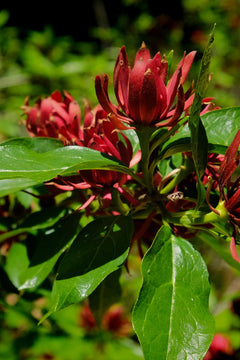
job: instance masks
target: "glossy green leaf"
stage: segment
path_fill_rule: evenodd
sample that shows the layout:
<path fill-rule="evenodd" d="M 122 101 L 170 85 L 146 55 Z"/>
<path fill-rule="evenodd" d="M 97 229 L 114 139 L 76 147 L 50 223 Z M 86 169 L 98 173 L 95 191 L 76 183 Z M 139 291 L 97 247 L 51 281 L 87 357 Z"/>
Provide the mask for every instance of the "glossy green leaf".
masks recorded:
<path fill-rule="evenodd" d="M 18 146 L 22 146 L 29 149 L 39 153 L 44 153 L 58 148 L 63 147 L 63 143 L 59 140 L 54 138 L 38 137 L 18 137 L 20 138 L 15 138 L 9 139 L 1 143 L 0 142 L 0 146 L 10 145 L 13 146 L 13 145 Z"/>
<path fill-rule="evenodd" d="M 226 108 L 212 111 L 205 114 L 201 117 L 206 131 L 207 133 L 208 139 L 211 144 L 217 144 L 228 147 L 231 143 L 236 134 L 239 129 L 240 119 L 240 107 L 234 107 L 230 108 Z"/>
<path fill-rule="evenodd" d="M 106 217 L 98 218 L 86 226 L 79 234 L 68 251 L 63 258 L 58 268 L 56 281 L 54 282 L 50 312 L 51 313 L 72 304 L 79 302 L 92 293 L 101 282 L 110 274 L 119 268 L 123 264 L 127 257 L 133 230 L 133 226 L 131 217 L 125 216 L 110 216 Z"/>
<path fill-rule="evenodd" d="M 38 236 L 38 244 L 31 259 L 29 259 L 26 246 L 22 244 L 17 243 L 12 246 L 8 255 L 5 269 L 11 281 L 19 290 L 36 288 L 49 274 L 58 259 L 67 245 L 77 236 L 79 229 L 79 221 L 82 214 L 76 212 L 61 219 L 53 226 L 47 229 Z"/>
<path fill-rule="evenodd" d="M 200 72 L 195 91 L 195 95 L 191 109 L 188 123 L 190 131 L 191 137 L 191 141 L 192 155 L 197 177 L 197 183 L 198 201 L 197 205 L 200 206 L 205 200 L 205 189 L 201 181 L 201 179 L 205 171 L 207 165 L 208 155 L 208 140 L 205 128 L 200 117 L 200 114 L 202 106 L 202 102 L 205 95 L 207 86 L 209 81 L 209 69 L 211 57 L 211 52 L 214 39 L 214 30 L 211 35 L 207 46 L 203 54 L 203 59 L 202 57 Z"/>
<path fill-rule="evenodd" d="M 19 178 L 9 179 L 8 178 L 0 180 L 0 197 L 2 197 L 8 195 L 8 194 L 16 192 L 20 190 L 26 189 L 37 184 L 38 182 L 35 181 L 30 179 L 23 178 Z"/>
<path fill-rule="evenodd" d="M 144 257 L 142 265 L 143 283 L 138 300 L 135 306 L 133 314 L 133 324 L 143 349 L 145 360 L 202 360 L 212 340 L 214 329 L 213 317 L 209 314 L 208 304 L 209 292 L 210 288 L 208 280 L 208 274 L 206 266 L 201 256 L 192 246 L 189 242 L 173 235 L 171 229 L 167 226 L 163 226 L 157 234 L 152 246 Z"/>
<path fill-rule="evenodd" d="M 233 108 L 228 108 L 211 111 L 201 116 L 201 119 L 205 129 L 207 136 L 209 144 L 208 145 L 208 151 L 211 152 L 225 154 L 227 148 L 231 143 L 239 128 L 240 118 L 240 107 L 231 107 Z M 186 125 L 179 130 L 170 140 L 165 143 L 161 153 L 160 158 L 165 158 L 170 156 L 175 153 L 187 151 L 191 151 L 191 141 L 189 127 L 187 123 Z"/>
<path fill-rule="evenodd" d="M 104 153 L 88 148 L 77 146 L 72 146 L 62 147 L 43 153 L 38 153 L 27 147 L 23 145 L 4 145 L 0 146 L 0 179 L 21 178 L 25 178 L 33 180 L 37 183 L 50 180 L 58 175 L 70 175 L 78 170 L 97 169 L 115 170 L 129 173 L 131 172 L 126 166 L 116 159 Z"/>

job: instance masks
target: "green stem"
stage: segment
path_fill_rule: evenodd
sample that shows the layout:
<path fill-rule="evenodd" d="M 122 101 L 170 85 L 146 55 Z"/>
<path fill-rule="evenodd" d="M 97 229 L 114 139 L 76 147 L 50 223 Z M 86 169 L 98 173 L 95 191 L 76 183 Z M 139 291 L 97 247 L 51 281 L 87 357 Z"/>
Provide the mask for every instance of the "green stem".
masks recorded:
<path fill-rule="evenodd" d="M 194 166 L 192 161 L 187 157 L 185 157 L 184 164 L 183 164 L 179 173 L 163 188 L 162 188 L 160 192 L 161 194 L 165 194 L 169 193 L 174 190 L 175 187 L 190 174 L 194 171 Z"/>
<path fill-rule="evenodd" d="M 153 179 L 152 174 L 149 173 L 149 169 L 150 153 L 149 148 L 150 150 L 150 139 L 154 130 L 155 129 L 149 126 L 138 126 L 136 132 L 138 136 L 140 144 L 140 147 L 142 155 L 141 164 L 141 168 L 145 185 L 150 193 L 152 192 L 153 188 Z"/>
<path fill-rule="evenodd" d="M 218 213 L 212 211 L 208 213 L 197 213 L 193 211 L 189 211 L 176 213 L 172 213 L 168 212 L 166 215 L 166 219 L 168 222 L 178 226 L 184 226 L 190 228 L 195 228 L 195 229 L 199 226 L 207 224 L 211 224 L 213 226 L 212 230 L 216 231 L 227 237 L 231 236 L 232 228 L 229 224 L 229 217 L 226 209 L 225 208 L 224 203 L 220 202 L 216 209 Z"/>
<path fill-rule="evenodd" d="M 120 194 L 118 190 L 114 188 L 112 190 L 112 200 L 114 204 L 117 209 L 123 215 L 128 215 L 128 214 L 130 210 L 127 204 L 126 204 L 122 202 Z"/>

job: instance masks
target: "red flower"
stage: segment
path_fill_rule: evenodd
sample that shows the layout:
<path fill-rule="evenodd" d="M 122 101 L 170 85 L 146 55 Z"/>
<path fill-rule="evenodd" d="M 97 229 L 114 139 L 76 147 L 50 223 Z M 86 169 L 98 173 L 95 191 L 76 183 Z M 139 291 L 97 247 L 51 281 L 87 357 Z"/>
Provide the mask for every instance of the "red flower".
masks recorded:
<path fill-rule="evenodd" d="M 132 146 L 128 138 L 123 134 L 121 134 L 122 140 L 119 139 L 119 134 L 109 119 L 107 119 L 107 115 L 103 109 L 98 105 L 95 109 L 91 110 L 90 107 L 86 107 L 84 122 L 82 130 L 82 139 L 79 141 L 79 145 L 93 149 L 107 154 L 113 156 L 124 163 L 125 165 L 129 166 L 133 155 Z M 116 171 L 100 170 L 82 170 L 79 177 L 77 176 L 66 178 L 58 178 L 60 182 L 56 182 L 56 187 L 68 190 L 92 188 L 109 188 L 116 187 L 118 190 L 127 180 L 127 175 Z"/>
<path fill-rule="evenodd" d="M 99 104 L 92 110 L 86 101 L 84 112 L 83 124 L 81 124 L 81 118 L 80 107 L 76 102 L 69 94 L 65 93 L 63 101 L 60 93 L 56 91 L 51 96 L 44 99 L 39 99 L 33 107 L 30 107 L 27 99 L 25 103 L 24 111 L 27 116 L 26 125 L 29 132 L 32 136 L 51 137 L 61 140 L 65 146 L 73 144 L 93 149 L 107 154 L 116 158 L 122 162 L 127 166 L 134 164 L 132 145 L 128 138 L 122 132 L 120 139 L 120 134 L 108 118 L 106 113 Z M 101 198 L 101 208 L 110 207 L 112 190 L 114 188 L 128 201 L 134 204 L 137 202 L 131 194 L 121 186 L 128 180 L 128 176 L 120 172 L 104 170 L 82 170 L 76 175 L 68 177 L 62 177 L 60 176 L 45 184 L 52 193 L 53 186 L 62 191 L 70 191 L 76 189 L 83 189 L 92 188 L 92 196 L 85 198 L 81 193 L 83 204 L 81 208 L 87 208 L 97 196 Z M 138 161 L 140 160 L 138 155 Z"/>
<path fill-rule="evenodd" d="M 125 337 L 130 335 L 132 331 L 131 323 L 127 317 L 122 306 L 120 305 L 113 305 L 104 314 L 100 325 L 102 329 L 107 331 L 118 337 Z M 94 317 L 89 306 L 88 305 L 84 305 L 81 310 L 80 313 L 79 325 L 84 328 L 86 332 L 90 333 L 97 330 L 97 326 Z"/>
<path fill-rule="evenodd" d="M 27 116 L 26 121 L 26 126 L 28 131 L 31 136 L 59 138 L 64 144 L 80 144 L 80 140 L 82 137 L 82 133 L 80 127 L 80 107 L 70 94 L 65 91 L 63 100 L 60 92 L 56 91 L 49 97 L 42 99 L 40 97 L 32 108 L 29 104 L 29 99 L 27 98 L 23 107 L 22 108 Z"/>
<path fill-rule="evenodd" d="M 123 141 L 119 139 L 119 134 L 111 122 L 107 119 L 107 115 L 103 109 L 98 105 L 93 111 L 89 111 L 85 114 L 82 145 L 86 147 L 106 153 L 122 161 L 125 165 L 129 166 L 133 155 L 132 147 L 128 138 L 123 134 L 121 134 Z M 126 175 L 115 171 L 95 170 L 85 170 L 80 172 L 82 177 L 89 185 L 97 187 L 105 186 L 110 187 L 117 183 L 121 185 L 125 183 L 127 179 Z"/>
<path fill-rule="evenodd" d="M 115 66 L 113 78 L 115 94 L 120 108 L 124 113 L 120 113 L 119 109 L 110 102 L 107 89 L 108 85 L 108 78 L 106 75 L 102 77 L 97 76 L 95 80 L 96 93 L 100 103 L 116 127 L 120 129 L 127 128 L 122 122 L 129 124 L 133 123 L 147 125 L 168 126 L 172 126 L 176 124 L 183 112 L 187 111 L 192 104 L 193 96 L 190 91 L 184 93 L 183 86 L 188 74 L 195 56 L 196 52 L 194 51 L 184 56 L 178 65 L 176 70 L 166 85 L 168 66 L 167 60 L 158 53 L 151 59 L 149 51 L 144 44 L 137 53 L 132 70 L 129 65 L 125 47 L 122 47 L 118 56 Z"/>
<path fill-rule="evenodd" d="M 80 123 L 81 119 L 80 107 L 70 94 L 65 92 L 63 101 L 60 92 L 56 91 L 49 97 L 37 101 L 33 107 L 30 107 L 27 99 L 23 108 L 24 112 L 27 116 L 26 122 L 26 126 L 29 132 L 32 136 L 49 137 L 56 138 L 63 141 L 64 145 L 75 144 L 93 149 L 111 155 L 122 161 L 125 165 L 129 166 L 133 155 L 131 143 L 125 135 L 121 134 L 122 140 L 119 139 L 119 134 L 107 116 L 106 112 L 99 106 L 92 110 L 86 102 L 83 127 Z M 126 175 L 115 171 L 95 170 L 86 170 L 81 172 L 81 182 L 78 177 L 70 177 L 68 184 L 73 188 L 100 187 L 106 186 L 110 187 L 117 183 L 121 186 L 126 180 Z"/>
<path fill-rule="evenodd" d="M 219 179 L 218 181 L 220 193 L 220 200 L 224 199 L 224 205 L 228 213 L 230 221 L 233 226 L 233 235 L 231 239 L 230 248 L 233 257 L 236 261 L 240 262 L 236 249 L 236 236 L 238 232 L 238 228 L 240 225 L 240 177 L 235 171 L 239 164 L 239 157 L 238 150 L 240 143 L 240 129 L 236 134 L 233 141 L 226 151 L 225 155 L 219 170 Z"/>
<path fill-rule="evenodd" d="M 104 315 L 102 321 L 102 328 L 108 331 L 116 336 L 121 337 L 127 336 L 131 334 L 132 330 L 132 328 L 131 324 L 129 320 L 125 315 L 123 307 L 120 305 L 115 305 L 111 307 L 108 310 Z"/>
<path fill-rule="evenodd" d="M 88 305 L 84 305 L 86 306 L 83 306 L 80 312 L 79 325 L 81 327 L 87 332 L 92 332 L 97 329 L 97 327 L 94 316 L 93 315 L 89 306 Z"/>
<path fill-rule="evenodd" d="M 232 355 L 234 353 L 233 352 L 230 341 L 227 337 L 221 334 L 215 334 L 209 349 L 207 353 L 204 358 L 204 360 L 211 360 L 218 359 L 224 354 L 228 355 Z"/>

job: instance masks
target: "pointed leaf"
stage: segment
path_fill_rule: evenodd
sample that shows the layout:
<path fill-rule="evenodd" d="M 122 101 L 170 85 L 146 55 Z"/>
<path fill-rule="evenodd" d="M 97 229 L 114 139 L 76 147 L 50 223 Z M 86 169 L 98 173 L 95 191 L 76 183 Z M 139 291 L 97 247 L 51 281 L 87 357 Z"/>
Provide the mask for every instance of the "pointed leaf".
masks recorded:
<path fill-rule="evenodd" d="M 9 139 L 1 143 L 0 146 L 7 145 L 23 146 L 38 153 L 42 153 L 62 147 L 63 147 L 63 143 L 59 140 L 54 138 L 38 137 L 32 137 L 34 138 L 28 137 L 18 137 L 20 138 L 15 138 Z"/>
<path fill-rule="evenodd" d="M 0 145 L 0 179 L 24 178 L 33 180 L 37 183 L 39 183 L 50 180 L 58 175 L 70 175 L 78 170 L 99 169 L 114 170 L 128 173 L 132 173 L 125 165 L 115 158 L 108 155 L 92 149 L 78 146 L 70 146 L 62 147 L 42 153 L 38 153 L 23 145 L 8 145 Z"/>
<path fill-rule="evenodd" d="M 207 164 L 208 148 L 208 141 L 206 132 L 201 120 L 200 115 L 203 100 L 209 80 L 209 68 L 211 56 L 211 51 L 214 39 L 214 28 L 210 37 L 209 42 L 204 52 L 203 57 L 201 63 L 201 67 L 194 98 L 188 122 L 191 135 L 192 152 L 193 160 L 195 165 L 196 173 L 198 181 L 197 185 L 198 193 L 198 207 L 204 202 L 205 198 L 205 190 L 202 184 L 201 179 L 204 173 Z"/>
<path fill-rule="evenodd" d="M 157 234 L 152 246 L 146 254 L 142 262 L 143 283 L 138 300 L 135 306 L 133 314 L 133 324 L 143 349 L 145 360 L 202 360 L 212 340 L 214 328 L 213 319 L 208 310 L 209 285 L 207 268 L 199 253 L 195 250 L 189 242 L 183 239 L 175 237 L 168 226 L 163 226 Z"/>
<path fill-rule="evenodd" d="M 64 257 L 59 265 L 57 277 L 53 287 L 51 306 L 50 313 L 61 309 L 72 304 L 79 302 L 92 293 L 101 282 L 111 273 L 119 268 L 123 264 L 127 257 L 133 231 L 133 226 L 131 217 L 125 216 L 110 216 L 106 217 L 98 218 L 89 224 L 81 231 Z"/>

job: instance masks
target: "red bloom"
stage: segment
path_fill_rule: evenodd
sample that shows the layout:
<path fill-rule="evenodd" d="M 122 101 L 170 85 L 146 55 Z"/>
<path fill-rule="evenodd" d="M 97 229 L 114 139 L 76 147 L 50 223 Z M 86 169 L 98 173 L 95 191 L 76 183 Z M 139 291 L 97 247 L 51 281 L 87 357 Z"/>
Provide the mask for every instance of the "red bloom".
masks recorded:
<path fill-rule="evenodd" d="M 98 105 L 96 108 L 92 110 L 87 106 L 85 110 L 85 116 L 82 131 L 82 138 L 78 144 L 82 146 L 106 153 L 122 161 L 125 165 L 129 166 L 132 159 L 133 153 L 131 144 L 128 138 L 123 134 L 121 134 L 123 140 L 119 140 L 119 134 L 116 130 L 113 125 L 107 117 L 107 115 L 103 109 Z M 115 187 L 119 190 L 122 185 L 127 181 L 127 175 L 116 171 L 100 170 L 83 170 L 79 172 L 79 176 L 60 178 L 55 183 L 56 187 L 68 190 L 92 188 L 104 188 L 104 190 Z"/>
<path fill-rule="evenodd" d="M 178 65 L 176 70 L 166 85 L 168 65 L 167 60 L 158 53 L 151 59 L 149 50 L 143 45 L 137 53 L 132 70 L 129 65 L 125 47 L 122 47 L 118 56 L 115 66 L 113 78 L 114 82 L 114 90 L 120 108 L 125 114 L 120 113 L 118 108 L 113 105 L 109 99 L 107 90 L 108 84 L 108 78 L 106 75 L 102 77 L 97 76 L 95 80 L 96 93 L 100 103 L 116 127 L 120 129 L 126 128 L 122 122 L 129 124 L 133 123 L 147 125 L 168 126 L 172 126 L 176 124 L 183 112 L 187 111 L 192 104 L 193 96 L 190 91 L 184 93 L 183 86 L 188 74 L 195 56 L 196 52 L 194 51 L 184 56 Z M 176 98 L 176 105 L 174 103 Z"/>
<path fill-rule="evenodd" d="M 93 109 L 86 103 L 84 111 L 84 117 L 82 125 L 81 120 L 80 107 L 72 97 L 65 92 L 63 101 L 59 92 L 55 92 L 51 96 L 44 99 L 39 99 L 33 107 L 30 107 L 27 99 L 25 103 L 24 111 L 27 116 L 26 125 L 29 132 L 32 136 L 52 137 L 63 141 L 64 145 L 69 145 L 73 144 L 93 149 L 107 154 L 116 158 L 122 162 L 127 166 L 131 166 L 133 162 L 133 152 L 131 143 L 125 134 L 121 133 L 121 139 L 112 122 L 107 117 L 106 113 L 99 104 Z M 76 175 L 68 177 L 59 177 L 46 184 L 51 192 L 53 186 L 62 191 L 70 191 L 76 189 L 81 189 L 92 188 L 92 196 L 85 198 L 82 193 L 83 208 L 87 208 L 95 198 L 100 195 L 102 208 L 109 207 L 111 200 L 112 187 L 118 190 L 123 197 L 132 203 L 137 203 L 131 194 L 121 187 L 128 179 L 127 175 L 116 171 L 100 170 L 82 170 Z"/>
<path fill-rule="evenodd" d="M 122 306 L 120 305 L 113 305 L 107 310 L 102 319 L 101 324 L 101 328 L 109 332 L 118 337 L 125 337 L 130 335 L 132 331 L 131 323 L 127 317 Z M 89 306 L 88 305 L 84 305 L 81 310 L 80 314 L 79 325 L 84 328 L 86 332 L 90 333 L 91 332 L 96 331 L 97 327 L 94 317 Z"/>
<path fill-rule="evenodd" d="M 220 167 L 219 172 L 219 184 L 220 194 L 223 199 L 225 199 L 225 204 L 226 208 L 229 212 L 229 215 L 233 218 L 234 222 L 240 225 L 240 190 L 239 185 L 240 181 L 240 177 L 238 175 L 235 179 L 233 175 L 239 164 L 238 148 L 240 144 L 240 131 L 239 129 L 233 141 L 227 150 L 223 161 Z M 224 191 L 226 187 L 226 192 Z"/>
<path fill-rule="evenodd" d="M 225 354 L 227 355 L 231 355 L 234 353 L 233 352 L 230 341 L 227 337 L 221 334 L 215 334 L 209 349 L 206 355 L 205 354 L 204 360 L 210 360 L 219 359 L 221 355 Z"/>
<path fill-rule="evenodd" d="M 31 136 L 59 138 L 64 144 L 79 144 L 82 137 L 82 132 L 80 128 L 80 119 L 81 115 L 79 106 L 70 94 L 65 91 L 63 100 L 61 93 L 56 91 L 50 95 L 52 96 L 42 99 L 40 97 L 32 108 L 29 104 L 29 99 L 27 98 L 23 107 L 22 108 L 27 116 L 26 121 L 26 126 L 28 131 Z"/>
<path fill-rule="evenodd" d="M 227 150 L 222 163 L 219 170 L 219 179 L 218 181 L 220 193 L 220 198 L 225 201 L 225 207 L 228 212 L 229 217 L 231 222 L 233 226 L 233 235 L 231 239 L 230 248 L 233 257 L 236 261 L 240 262 L 236 249 L 236 235 L 239 231 L 237 230 L 240 225 L 240 176 L 234 172 L 239 165 L 239 160 L 238 150 L 240 143 L 240 129 L 236 134 L 233 141 Z"/>
<path fill-rule="evenodd" d="M 26 122 L 26 126 L 31 136 L 50 137 L 56 138 L 63 141 L 64 145 L 75 144 L 93 149 L 113 156 L 120 160 L 129 167 L 133 155 L 131 143 L 125 135 L 121 134 L 122 140 L 119 139 L 119 134 L 111 122 L 107 117 L 106 112 L 99 106 L 92 110 L 88 104 L 86 104 L 84 122 L 82 127 L 80 123 L 81 119 L 80 107 L 70 94 L 65 92 L 63 101 L 60 92 L 56 91 L 49 97 L 37 101 L 33 107 L 30 107 L 27 99 L 23 108 L 24 112 L 27 116 Z M 126 175 L 115 171 L 95 170 L 86 170 L 81 172 L 81 180 L 77 177 L 71 177 L 64 185 L 68 185 L 69 189 L 78 188 L 112 186 L 116 183 L 122 185 L 126 180 Z"/>
<path fill-rule="evenodd" d="M 133 154 L 131 143 L 125 135 L 121 134 L 123 141 L 119 140 L 119 134 L 111 122 L 107 119 L 107 115 L 103 109 L 98 105 L 93 111 L 88 110 L 85 115 L 83 133 L 83 139 L 82 144 L 86 147 L 103 152 L 115 157 L 129 167 Z M 121 185 L 127 181 L 127 175 L 115 171 L 95 170 L 85 170 L 80 172 L 82 177 L 90 186 L 105 186 L 110 187 L 117 183 Z"/>

